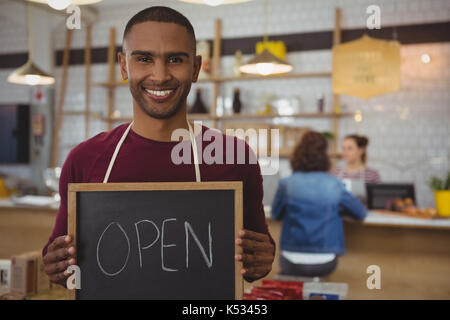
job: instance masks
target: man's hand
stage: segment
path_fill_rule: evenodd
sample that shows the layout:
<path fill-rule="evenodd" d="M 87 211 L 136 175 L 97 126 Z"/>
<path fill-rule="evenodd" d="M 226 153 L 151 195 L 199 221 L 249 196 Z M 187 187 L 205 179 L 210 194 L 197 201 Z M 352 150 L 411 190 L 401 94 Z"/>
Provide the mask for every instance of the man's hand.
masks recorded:
<path fill-rule="evenodd" d="M 243 248 L 243 253 L 235 255 L 235 260 L 244 262 L 241 272 L 247 281 L 253 281 L 261 278 L 267 275 L 271 270 L 275 255 L 275 246 L 271 243 L 268 235 L 247 230 L 241 230 L 235 243 Z"/>
<path fill-rule="evenodd" d="M 56 283 L 66 286 L 66 280 L 70 275 L 66 270 L 70 265 L 74 265 L 76 263 L 75 258 L 75 247 L 69 245 L 72 240 L 70 236 L 66 235 L 67 236 L 61 236 L 55 239 L 49 246 L 46 254 L 43 258 L 44 270 L 49 277 L 50 281 Z"/>

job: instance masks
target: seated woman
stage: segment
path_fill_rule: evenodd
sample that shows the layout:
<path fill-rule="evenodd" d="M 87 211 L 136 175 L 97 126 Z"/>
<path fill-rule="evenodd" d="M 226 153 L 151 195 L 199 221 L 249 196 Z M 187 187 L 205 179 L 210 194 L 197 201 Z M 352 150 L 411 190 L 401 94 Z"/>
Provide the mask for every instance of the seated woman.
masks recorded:
<path fill-rule="evenodd" d="M 340 179 L 347 179 L 355 181 L 361 181 L 365 183 L 379 183 L 381 179 L 377 170 L 366 167 L 367 155 L 367 148 L 369 141 L 367 137 L 354 134 L 355 135 L 349 135 L 344 138 L 342 145 L 342 157 L 346 164 L 342 167 L 332 169 L 330 173 Z"/>
<path fill-rule="evenodd" d="M 327 140 L 322 134 L 311 131 L 304 134 L 300 142 L 295 148 L 291 160 L 292 175 L 280 180 L 279 185 L 272 206 L 272 217 L 277 220 L 283 220 L 281 239 L 280 265 L 282 274 L 309 277 L 318 277 L 327 275 L 333 272 L 337 265 L 337 255 L 342 255 L 345 251 L 343 224 L 339 211 L 339 206 L 344 206 L 355 219 L 364 219 L 367 213 L 365 206 L 355 197 L 348 192 L 341 181 L 327 173 L 330 163 L 327 154 Z"/>

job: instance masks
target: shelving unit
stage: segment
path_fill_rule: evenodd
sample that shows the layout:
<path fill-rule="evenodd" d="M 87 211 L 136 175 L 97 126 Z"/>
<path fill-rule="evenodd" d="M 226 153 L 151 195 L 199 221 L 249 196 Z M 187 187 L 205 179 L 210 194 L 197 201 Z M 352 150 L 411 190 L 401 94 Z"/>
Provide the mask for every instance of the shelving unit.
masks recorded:
<path fill-rule="evenodd" d="M 216 105 L 222 84 L 227 82 L 244 81 L 255 81 L 279 79 L 310 78 L 331 78 L 331 72 L 299 73 L 292 73 L 277 75 L 262 76 L 254 75 L 230 76 L 222 76 L 220 73 L 221 32 L 222 24 L 219 18 L 215 23 L 215 37 L 213 41 L 212 74 L 209 78 L 199 79 L 197 83 L 212 83 L 213 87 L 213 92 L 210 111 L 210 114 L 188 114 L 188 119 L 212 121 L 212 127 L 218 128 L 218 122 L 237 120 L 253 120 L 257 121 L 278 118 L 294 118 L 299 119 L 304 118 L 313 119 L 311 118 L 325 119 L 327 118 L 331 120 L 331 131 L 334 135 L 330 156 L 335 159 L 339 157 L 337 150 L 338 141 L 339 119 L 345 117 L 352 117 L 353 113 L 343 113 L 339 112 L 339 96 L 334 94 L 332 103 L 334 112 L 322 113 L 301 113 L 289 115 L 280 115 L 276 114 L 264 115 L 238 114 L 218 116 L 216 112 Z M 127 82 L 121 82 L 116 80 L 115 71 L 115 58 L 116 54 L 115 35 L 115 28 L 110 29 L 110 41 L 108 49 L 108 61 L 109 71 L 108 82 L 91 83 L 94 86 L 106 88 L 108 98 L 107 115 L 101 119 L 108 123 L 108 130 L 111 130 L 114 122 L 120 122 L 131 121 L 131 117 L 113 117 L 114 109 L 114 94 L 117 87 L 129 86 Z M 341 40 L 341 29 L 340 25 L 341 17 L 341 10 L 336 7 L 335 14 L 335 26 L 333 36 L 333 44 L 338 44 Z M 286 154 L 280 155 L 281 156 L 288 156 Z"/>
<path fill-rule="evenodd" d="M 216 82 L 219 83 L 241 81 L 263 80 L 280 79 L 305 78 L 331 77 L 331 73 L 324 72 L 320 73 L 298 73 L 275 75 L 264 76 L 252 75 L 232 76 L 228 77 L 212 77 L 203 79 L 199 79 L 197 83 L 212 83 Z M 100 82 L 98 83 L 93 83 L 93 86 L 98 86 L 107 88 L 114 87 L 126 86 L 129 84 L 126 82 Z"/>
<path fill-rule="evenodd" d="M 215 115 L 207 114 L 188 114 L 188 119 L 197 120 L 241 120 L 250 120 L 282 118 L 337 118 L 353 116 L 353 113 L 298 113 L 300 114 L 282 115 L 275 114 L 267 115 L 236 114 L 219 116 Z M 112 117 L 110 118 L 103 118 L 104 121 L 109 121 L 113 122 L 122 121 L 130 121 L 133 119 L 130 117 Z"/>

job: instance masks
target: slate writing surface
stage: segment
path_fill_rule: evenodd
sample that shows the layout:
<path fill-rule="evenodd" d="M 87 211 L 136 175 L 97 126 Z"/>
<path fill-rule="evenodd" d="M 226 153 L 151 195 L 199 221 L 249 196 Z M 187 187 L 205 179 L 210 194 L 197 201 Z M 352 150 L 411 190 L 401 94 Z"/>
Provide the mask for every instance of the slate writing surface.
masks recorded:
<path fill-rule="evenodd" d="M 144 191 L 77 191 L 76 206 L 76 223 L 77 263 L 81 271 L 81 288 L 76 293 L 77 299 L 235 299 L 235 190 L 146 190 Z"/>

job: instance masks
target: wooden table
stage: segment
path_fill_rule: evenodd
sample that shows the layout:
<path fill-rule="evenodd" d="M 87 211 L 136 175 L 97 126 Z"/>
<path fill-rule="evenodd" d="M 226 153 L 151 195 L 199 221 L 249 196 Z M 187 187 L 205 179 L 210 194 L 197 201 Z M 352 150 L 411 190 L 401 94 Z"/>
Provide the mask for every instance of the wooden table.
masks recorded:
<path fill-rule="evenodd" d="M 344 225 L 346 245 L 346 254 L 340 257 L 336 271 L 321 281 L 349 283 L 349 290 L 348 299 L 450 299 L 450 219 L 428 220 L 382 215 L 370 211 L 365 221 L 361 222 L 345 220 Z M 271 233 L 277 244 L 277 254 L 273 269 L 268 277 L 273 278 L 279 271 L 279 242 L 282 225 L 282 221 L 275 221 L 268 217 L 267 222 Z M 381 289 L 368 290 L 366 283 L 368 276 L 366 270 L 369 265 L 378 265 L 381 269 Z M 270 214 L 270 206 L 266 210 L 266 215 Z"/>

